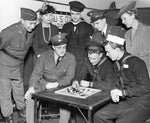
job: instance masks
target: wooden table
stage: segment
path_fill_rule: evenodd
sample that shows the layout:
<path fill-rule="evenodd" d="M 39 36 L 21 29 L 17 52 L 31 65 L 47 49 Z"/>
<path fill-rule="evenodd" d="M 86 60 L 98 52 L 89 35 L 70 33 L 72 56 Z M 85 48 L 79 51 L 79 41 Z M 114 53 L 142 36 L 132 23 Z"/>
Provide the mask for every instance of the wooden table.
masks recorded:
<path fill-rule="evenodd" d="M 95 94 L 85 99 L 79 98 L 68 96 L 57 94 L 56 95 L 55 91 L 61 88 L 56 88 L 58 89 L 54 89 L 42 91 L 37 93 L 33 94 L 34 102 L 35 100 L 35 106 L 34 115 L 35 117 L 34 122 L 37 123 L 37 101 L 40 100 L 45 100 L 50 101 L 56 103 L 64 104 L 66 105 L 75 107 L 79 109 L 86 109 L 88 112 L 88 117 L 89 118 L 85 119 L 87 123 L 91 123 L 93 122 L 92 119 L 92 110 L 93 110 L 109 102 L 110 101 L 110 97 L 108 93 L 104 92 L 102 92 L 102 91 Z"/>

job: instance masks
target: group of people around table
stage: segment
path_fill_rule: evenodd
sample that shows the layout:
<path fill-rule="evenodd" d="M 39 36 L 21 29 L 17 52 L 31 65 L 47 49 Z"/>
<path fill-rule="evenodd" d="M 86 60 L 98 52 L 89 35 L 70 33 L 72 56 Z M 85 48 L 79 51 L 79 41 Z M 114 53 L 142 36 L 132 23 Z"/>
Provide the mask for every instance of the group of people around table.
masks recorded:
<path fill-rule="evenodd" d="M 138 16 L 137 9 L 135 8 L 136 2 L 132 2 L 121 8 L 117 16 L 121 18 L 123 24 L 130 28 L 127 32 L 122 28 L 118 26 L 112 26 L 107 24 L 107 19 L 105 15 L 105 11 L 95 10 L 87 13 L 91 20 L 91 24 L 88 23 L 80 16 L 85 7 L 85 5 L 78 1 L 69 2 L 70 7 L 71 21 L 65 24 L 60 33 L 57 26 L 52 24 L 53 18 L 53 14 L 55 11 L 54 6 L 46 5 L 39 10 L 41 18 L 41 22 L 37 24 L 37 13 L 31 9 L 21 8 L 21 21 L 6 28 L 0 34 L 0 101 L 1 111 L 6 123 L 14 123 L 13 116 L 13 109 L 12 96 L 19 114 L 18 123 L 34 123 L 34 101 L 32 98 L 32 94 L 44 90 L 66 86 L 72 84 L 73 80 L 80 86 L 95 88 L 110 92 L 111 102 L 93 114 L 93 119 L 94 123 L 141 123 L 150 117 L 150 81 L 149 77 L 150 65 L 150 27 L 140 22 L 137 18 Z M 23 69 L 23 61 L 28 49 L 32 44 L 34 51 L 34 68 L 29 81 L 29 88 L 25 94 L 24 93 L 22 67 Z M 60 109 L 60 114 L 59 123 L 69 123 L 71 109 L 63 106 Z"/>

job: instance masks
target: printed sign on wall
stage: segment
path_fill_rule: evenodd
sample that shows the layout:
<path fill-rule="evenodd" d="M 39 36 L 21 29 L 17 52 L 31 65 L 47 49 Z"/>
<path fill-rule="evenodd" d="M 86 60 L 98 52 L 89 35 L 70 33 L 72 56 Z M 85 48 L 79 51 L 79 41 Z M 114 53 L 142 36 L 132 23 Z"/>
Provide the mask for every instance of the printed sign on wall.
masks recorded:
<path fill-rule="evenodd" d="M 53 24 L 57 26 L 58 26 L 59 29 L 62 29 L 63 25 L 68 22 L 70 22 L 71 18 L 70 13 L 68 12 L 57 11 L 53 14 L 54 16 L 54 20 Z"/>

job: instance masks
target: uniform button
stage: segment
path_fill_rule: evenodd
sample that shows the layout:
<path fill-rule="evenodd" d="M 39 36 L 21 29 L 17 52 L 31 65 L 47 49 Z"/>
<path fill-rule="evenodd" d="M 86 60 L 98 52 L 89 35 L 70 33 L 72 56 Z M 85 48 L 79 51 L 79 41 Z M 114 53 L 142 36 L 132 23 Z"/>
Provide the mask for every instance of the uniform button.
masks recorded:
<path fill-rule="evenodd" d="M 4 65 L 7 65 L 7 63 L 4 63 Z"/>

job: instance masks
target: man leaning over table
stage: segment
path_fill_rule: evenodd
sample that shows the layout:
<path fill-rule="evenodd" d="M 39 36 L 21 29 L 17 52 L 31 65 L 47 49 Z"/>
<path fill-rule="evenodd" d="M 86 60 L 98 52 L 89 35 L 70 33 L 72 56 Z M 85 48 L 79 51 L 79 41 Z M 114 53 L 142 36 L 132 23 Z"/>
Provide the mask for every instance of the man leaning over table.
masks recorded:
<path fill-rule="evenodd" d="M 115 82 L 115 78 L 114 74 L 112 61 L 108 58 L 106 56 L 102 42 L 105 40 L 103 36 L 98 34 L 99 33 L 95 33 L 89 40 L 86 45 L 87 46 L 86 51 L 87 49 L 87 58 L 85 59 L 84 70 L 83 72 L 82 70 L 82 78 L 81 76 L 78 80 L 81 86 L 97 88 L 97 89 L 101 89 L 106 91 L 110 91 L 114 86 L 113 85 L 114 80 Z"/>
<path fill-rule="evenodd" d="M 150 81 L 147 68 L 146 67 L 146 63 L 145 65 L 144 61 L 139 58 L 128 53 L 123 46 L 125 41 L 124 36 L 124 32 L 121 28 L 115 27 L 113 28 L 112 28 L 106 39 L 106 41 L 104 44 L 106 55 L 109 56 L 112 61 L 114 61 L 114 70 L 116 75 L 120 81 L 116 82 L 116 88 L 111 90 L 110 92 L 112 100 L 112 102 L 102 108 L 94 114 L 94 123 L 143 123 L 150 115 Z"/>
<path fill-rule="evenodd" d="M 2 30 L 0 34 L 0 105 L 2 114 L 5 119 L 5 123 L 14 123 L 13 116 L 13 106 L 12 97 L 13 97 L 16 107 L 18 111 L 18 123 L 25 123 L 25 107 L 24 92 L 23 81 L 24 83 L 23 76 L 23 65 L 26 54 L 33 41 L 34 33 L 34 29 L 37 23 L 37 16 L 36 12 L 28 8 L 21 8 L 20 10 L 21 14 L 21 18 L 20 21 L 9 26 Z"/>
<path fill-rule="evenodd" d="M 116 79 L 114 74 L 112 61 L 108 58 L 106 56 L 102 42 L 105 40 L 103 36 L 98 34 L 99 33 L 94 33 L 90 40 L 88 42 L 86 46 L 87 46 L 87 54 L 88 54 L 86 59 L 85 60 L 84 67 L 84 71 L 82 71 L 82 77 L 78 78 L 78 80 L 73 82 L 73 86 L 80 86 L 77 84 L 79 84 L 84 87 L 90 87 L 103 90 L 108 92 L 112 89 L 113 89 L 115 85 L 114 84 Z M 80 114 L 77 114 L 76 112 L 76 120 L 78 123 L 82 122 L 83 123 L 82 118 L 80 118 Z"/>
<path fill-rule="evenodd" d="M 60 87 L 58 86 L 65 86 L 70 84 L 72 79 L 73 79 L 75 72 L 76 61 L 74 56 L 68 52 L 66 52 L 67 41 L 66 36 L 68 34 L 64 33 L 59 33 L 61 34 L 56 35 L 51 38 L 53 51 L 52 49 L 41 54 L 41 55 L 37 61 L 37 62 L 34 69 L 30 79 L 29 88 L 25 95 L 26 101 L 26 117 L 27 123 L 34 123 L 34 101 L 31 97 L 31 96 L 33 93 L 48 89 Z M 68 123 L 69 121 L 70 116 L 70 112 L 69 110 L 60 108 L 60 116 L 59 123 Z M 58 60 L 57 59 L 61 60 L 58 62 L 57 63 Z"/>

